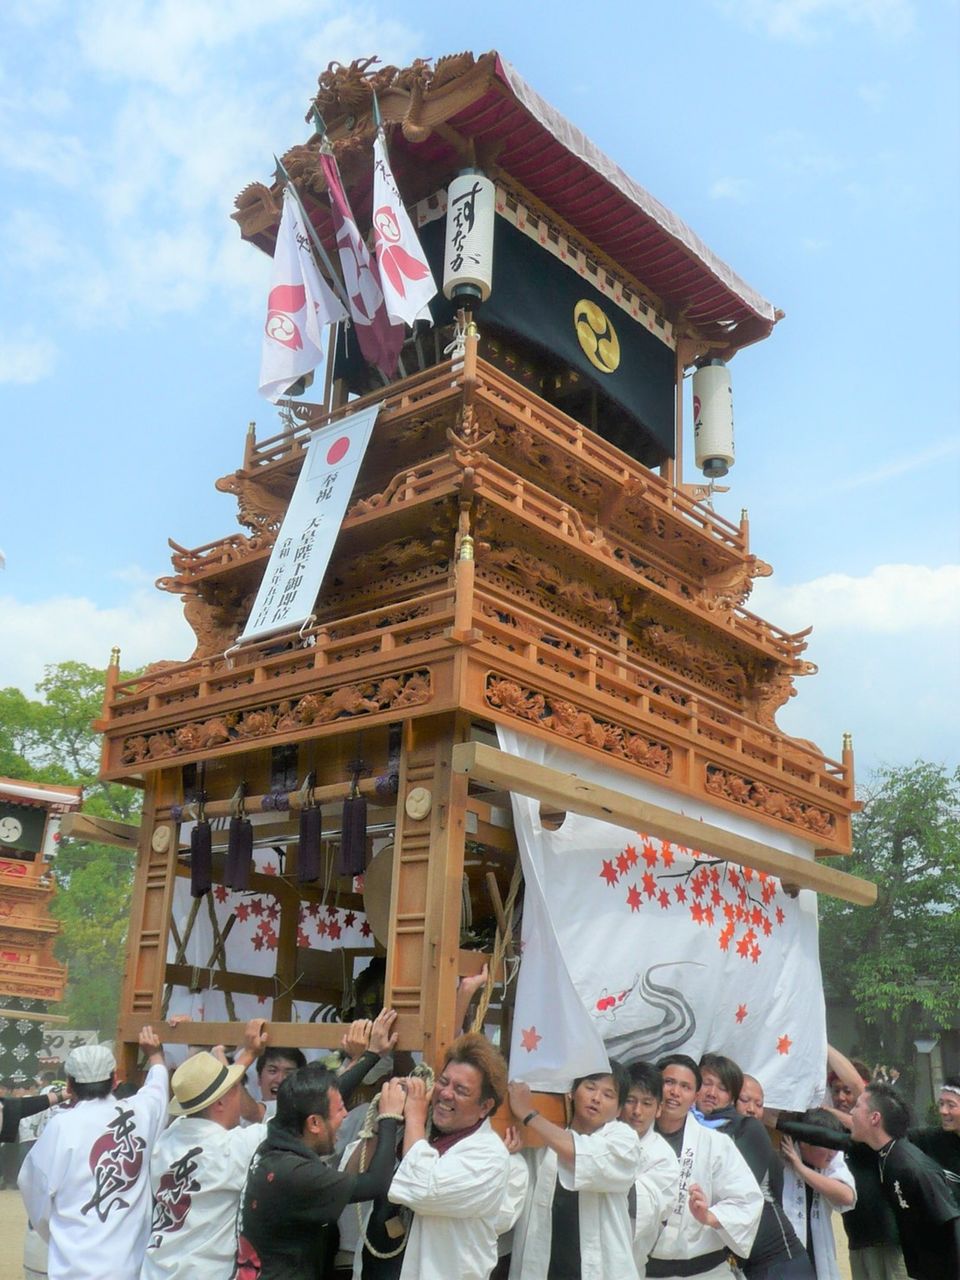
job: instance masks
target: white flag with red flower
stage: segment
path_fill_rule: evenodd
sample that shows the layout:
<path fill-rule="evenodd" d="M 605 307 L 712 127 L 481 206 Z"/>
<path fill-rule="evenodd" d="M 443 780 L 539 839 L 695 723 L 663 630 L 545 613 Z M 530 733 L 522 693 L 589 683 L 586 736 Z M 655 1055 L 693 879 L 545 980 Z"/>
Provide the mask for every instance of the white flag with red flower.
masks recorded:
<path fill-rule="evenodd" d="M 762 1083 L 770 1106 L 804 1108 L 821 1096 L 825 1075 L 826 1041 L 825 1012 L 819 963 L 816 895 L 805 890 L 793 899 L 775 877 L 714 858 L 708 851 L 689 849 L 568 812 L 558 831 L 542 828 L 537 801 L 513 794 L 514 817 L 525 877 L 522 953 L 511 1044 L 511 1074 L 545 1090 L 565 1089 L 575 1077 L 596 1069 L 601 1050 L 622 1061 L 654 1060 L 673 1050 L 698 1058 L 705 1050 L 728 1055 Z M 654 785 L 502 727 L 497 730 L 503 751 L 679 811 L 679 798 Z M 811 846 L 705 804 L 696 817 L 797 854 Z M 684 813 L 693 817 L 694 805 L 684 800 Z"/>
<path fill-rule="evenodd" d="M 402 200 L 390 166 L 383 131 L 379 129 L 374 145 L 373 223 L 376 257 L 380 272 L 380 280 L 387 312 L 391 321 L 412 327 L 415 320 L 437 293 L 437 287 L 416 233 Z"/>
<path fill-rule="evenodd" d="M 395 373 L 405 334 L 402 325 L 392 324 L 386 308 L 377 265 L 360 234 L 333 155 L 321 151 L 319 160 L 327 185 L 346 293 L 357 338 L 364 358 L 389 378 Z"/>
<path fill-rule="evenodd" d="M 259 392 L 274 403 L 303 375 L 315 369 L 322 359 L 322 327 L 346 319 L 347 311 L 320 275 L 315 262 L 301 212 L 292 196 L 285 191 L 274 257 L 274 266 L 263 337 Z"/>

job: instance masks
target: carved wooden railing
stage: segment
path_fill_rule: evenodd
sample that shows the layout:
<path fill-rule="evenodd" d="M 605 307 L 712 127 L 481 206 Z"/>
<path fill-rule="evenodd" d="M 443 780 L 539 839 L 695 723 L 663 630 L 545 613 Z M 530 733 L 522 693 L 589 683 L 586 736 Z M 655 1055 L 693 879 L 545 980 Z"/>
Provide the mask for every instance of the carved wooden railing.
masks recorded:
<path fill-rule="evenodd" d="M 763 768 L 839 799 L 852 798 L 850 771 L 845 764 L 827 758 L 814 748 L 777 730 L 768 729 L 647 666 L 634 655 L 598 643 L 595 637 L 560 624 L 553 618 L 518 606 L 510 597 L 483 584 L 476 587 L 473 627 L 482 642 L 516 655 L 534 680 L 538 670 L 560 678 L 560 687 L 573 702 L 581 689 L 623 703 L 636 715 L 688 739 L 712 743 L 742 762 L 744 768 Z M 509 616 L 516 620 L 515 625 L 503 620 Z"/>
<path fill-rule="evenodd" d="M 528 389 L 520 386 L 485 360 L 476 359 L 477 379 L 472 394 L 539 434 L 617 488 L 640 485 L 645 499 L 664 516 L 708 538 L 714 544 L 740 556 L 747 554 L 746 525 L 736 525 L 692 499 L 658 475 Z M 382 392 L 372 393 L 328 413 L 319 405 L 299 404 L 293 410 L 301 420 L 293 429 L 248 444 L 243 469 L 251 474 L 263 467 L 297 458 L 306 446 L 311 431 L 343 417 L 368 404 L 382 400 L 381 421 L 416 412 L 458 397 L 464 392 L 463 361 L 449 361 L 412 376 Z"/>
<path fill-rule="evenodd" d="M 14 905 L 13 909 L 6 913 L 3 908 L 10 905 L 9 901 L 0 905 L 0 933 L 6 930 L 11 930 L 48 935 L 57 935 L 61 930 L 61 922 L 42 914 L 32 914 L 28 911 L 20 910 Z"/>
<path fill-rule="evenodd" d="M 293 405 L 293 412 L 300 420 L 292 429 L 261 440 L 249 442 L 244 461 L 244 470 L 252 474 L 258 469 L 297 457 L 307 446 L 311 432 L 377 402 L 382 401 L 379 420 L 384 421 L 400 415 L 405 416 L 457 398 L 462 394 L 462 360 L 448 361 L 406 378 L 402 382 L 352 401 L 329 412 L 319 405 L 307 403 Z"/>
<path fill-rule="evenodd" d="M 657 556 L 656 552 L 611 533 L 587 528 L 574 507 L 489 459 L 485 459 L 478 471 L 480 478 L 479 495 L 515 512 L 550 535 L 577 542 L 580 552 L 641 585 L 654 595 L 700 615 L 707 625 L 728 633 L 785 663 L 793 664 L 807 645 L 803 634 L 793 635 L 737 605 L 725 611 L 713 606 L 701 582 Z"/>
<path fill-rule="evenodd" d="M 680 522 L 717 543 L 741 555 L 747 552 L 745 530 L 694 501 L 661 477 L 598 436 L 592 431 L 514 382 L 490 364 L 478 359 L 478 396 L 505 412 L 516 421 L 532 428 L 617 487 L 625 488 L 632 484 L 642 484 L 644 497 L 666 517 Z"/>
<path fill-rule="evenodd" d="M 145 715 L 160 716 L 181 710 L 195 714 L 194 703 L 215 707 L 247 692 L 260 698 L 271 687 L 295 686 L 335 669 L 352 669 L 357 665 L 397 654 L 405 661 L 416 652 L 417 645 L 441 633 L 453 623 L 455 594 L 451 585 L 416 597 L 414 601 L 396 603 L 307 629 L 295 647 L 276 654 L 268 651 L 284 641 L 275 637 L 236 650 L 229 658 L 205 659 L 185 663 L 170 669 L 116 683 L 107 702 L 101 726 L 106 731 L 120 721 Z M 408 603 L 418 606 L 418 616 L 385 626 L 384 622 Z"/>

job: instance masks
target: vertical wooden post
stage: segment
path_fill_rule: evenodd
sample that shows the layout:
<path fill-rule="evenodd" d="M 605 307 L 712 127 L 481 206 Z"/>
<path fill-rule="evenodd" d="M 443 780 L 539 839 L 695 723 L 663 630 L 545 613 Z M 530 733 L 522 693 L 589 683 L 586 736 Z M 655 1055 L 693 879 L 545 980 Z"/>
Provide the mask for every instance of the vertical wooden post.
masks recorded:
<path fill-rule="evenodd" d="M 160 1020 L 165 976 L 166 956 L 177 861 L 177 825 L 171 822 L 157 825 L 155 817 L 158 808 L 182 802 L 182 777 L 179 768 L 157 772 L 148 782 L 142 816 L 119 1014 L 117 1041 L 118 1063 L 122 1073 L 129 1079 L 136 1068 L 138 1052 L 133 1026 Z"/>
<path fill-rule="evenodd" d="M 467 778 L 451 771 L 451 755 L 454 745 L 467 739 L 467 723 L 455 714 L 406 722 L 407 737 L 401 759 L 394 856 L 386 999 L 402 1014 L 414 1016 L 422 1028 L 422 1047 L 426 1060 L 435 1065 L 459 1029 L 454 1024 L 460 934 Z"/>

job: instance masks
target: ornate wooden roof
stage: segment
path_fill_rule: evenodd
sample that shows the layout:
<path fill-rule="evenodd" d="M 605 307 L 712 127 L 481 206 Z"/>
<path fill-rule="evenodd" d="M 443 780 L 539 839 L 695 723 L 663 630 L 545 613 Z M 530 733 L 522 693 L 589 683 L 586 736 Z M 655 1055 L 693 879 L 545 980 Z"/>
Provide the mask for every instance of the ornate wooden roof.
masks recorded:
<path fill-rule="evenodd" d="M 390 136 L 391 159 L 400 189 L 409 204 L 443 187 L 465 163 L 475 163 L 534 208 L 540 208 L 565 234 L 574 236 L 602 264 L 661 308 L 670 320 L 710 344 L 712 351 L 726 356 L 768 335 L 782 314 L 715 255 L 692 230 L 599 150 L 582 132 L 545 102 L 494 50 L 477 58 L 467 52 L 403 68 L 376 66 L 376 59 L 329 67 L 320 77 L 315 105 L 324 120 L 359 219 L 369 221 L 372 180 L 371 149 L 374 129 L 370 107 L 374 90 Z M 287 151 L 283 163 L 298 183 L 319 233 L 333 253 L 334 239 L 317 158 L 320 136 Z M 254 183 L 238 196 L 236 218 L 244 236 L 271 254 L 279 218 L 279 187 Z"/>

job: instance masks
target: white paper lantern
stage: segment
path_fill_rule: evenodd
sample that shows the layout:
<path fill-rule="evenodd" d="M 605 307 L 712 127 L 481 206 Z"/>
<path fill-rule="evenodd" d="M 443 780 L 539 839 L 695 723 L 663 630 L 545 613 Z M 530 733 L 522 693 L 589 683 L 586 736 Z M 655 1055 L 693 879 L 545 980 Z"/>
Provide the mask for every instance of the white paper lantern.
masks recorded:
<path fill-rule="evenodd" d="M 457 175 L 448 189 L 443 291 L 445 298 L 484 301 L 491 295 L 495 206 L 495 184 L 476 170 L 469 170 Z"/>
<path fill-rule="evenodd" d="M 734 438 L 731 379 L 727 367 L 721 360 L 713 360 L 695 369 L 693 377 L 693 411 L 696 466 L 710 479 L 725 476 L 734 462 Z"/>

